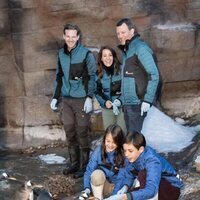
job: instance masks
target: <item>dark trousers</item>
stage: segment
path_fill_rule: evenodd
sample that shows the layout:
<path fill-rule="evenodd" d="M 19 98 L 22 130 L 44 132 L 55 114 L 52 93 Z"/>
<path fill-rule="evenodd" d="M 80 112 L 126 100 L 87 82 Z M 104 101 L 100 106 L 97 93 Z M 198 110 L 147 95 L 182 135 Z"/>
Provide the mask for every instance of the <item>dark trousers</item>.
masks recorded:
<path fill-rule="evenodd" d="M 88 136 L 90 124 L 90 115 L 85 113 L 83 110 L 85 99 L 85 98 L 76 99 L 74 98 L 63 98 L 62 101 L 62 120 L 64 125 L 64 129 L 65 131 L 68 144 L 68 146 L 78 146 L 80 149 L 89 148 L 90 144 L 89 143 L 89 136 Z"/>
<path fill-rule="evenodd" d="M 143 124 L 143 122 L 146 116 L 146 113 L 143 114 L 143 116 L 141 116 L 141 104 L 137 105 L 132 105 L 130 106 L 126 105 L 123 107 L 124 111 L 124 117 L 126 125 L 127 130 L 128 132 L 130 131 L 134 131 L 141 132 Z"/>
<path fill-rule="evenodd" d="M 161 200 L 178 200 L 178 199 L 180 195 L 180 188 L 174 187 L 176 186 L 171 185 L 171 183 L 166 180 L 167 179 L 161 178 L 160 185 L 159 184 L 158 199 Z M 142 170 L 142 171 L 138 173 L 138 180 L 140 183 L 140 187 L 138 188 L 132 188 L 131 191 L 134 191 L 145 188 L 146 182 L 146 170 Z"/>

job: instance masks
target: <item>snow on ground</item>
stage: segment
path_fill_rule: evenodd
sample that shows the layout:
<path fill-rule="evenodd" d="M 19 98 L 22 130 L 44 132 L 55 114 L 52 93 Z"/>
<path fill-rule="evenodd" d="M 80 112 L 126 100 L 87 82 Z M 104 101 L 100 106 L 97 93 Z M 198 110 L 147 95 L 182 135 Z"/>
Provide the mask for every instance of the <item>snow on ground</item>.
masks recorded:
<path fill-rule="evenodd" d="M 172 152 L 178 152 L 189 145 L 193 142 L 192 140 L 196 133 L 199 129 L 199 126 L 195 127 L 190 127 L 184 126 L 175 121 L 171 118 L 156 108 L 156 107 L 152 106 L 150 110 L 148 112 L 147 116 L 144 121 L 143 128 L 141 132 L 144 134 L 148 145 L 152 146 L 154 148 L 159 152 L 165 153 Z"/>
<path fill-rule="evenodd" d="M 66 159 L 64 157 L 58 156 L 55 154 L 48 154 L 44 155 L 40 155 L 39 158 L 41 160 L 47 164 L 66 164 Z"/>
<path fill-rule="evenodd" d="M 151 146 L 160 153 L 178 152 L 182 150 L 186 147 L 193 143 L 193 139 L 197 132 L 200 131 L 200 125 L 193 127 L 183 126 L 184 122 L 180 119 L 176 121 L 171 118 L 156 108 L 156 107 L 152 106 L 150 110 L 148 112 L 147 116 L 144 121 L 142 132 L 146 138 L 147 144 Z M 55 154 L 48 154 L 46 155 L 40 155 L 39 158 L 43 161 L 48 164 L 64 164 L 67 162 L 65 158 L 60 156 L 58 156 Z M 92 150 L 101 143 L 102 139 L 102 138 L 92 142 Z"/>

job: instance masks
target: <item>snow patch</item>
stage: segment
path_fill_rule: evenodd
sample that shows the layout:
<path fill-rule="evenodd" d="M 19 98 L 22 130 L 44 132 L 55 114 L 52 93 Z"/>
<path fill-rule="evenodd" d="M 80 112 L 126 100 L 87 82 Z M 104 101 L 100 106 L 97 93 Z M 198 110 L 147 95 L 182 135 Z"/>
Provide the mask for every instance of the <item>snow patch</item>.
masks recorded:
<path fill-rule="evenodd" d="M 64 157 L 58 156 L 55 154 L 48 154 L 44 155 L 40 155 L 39 158 L 41 160 L 47 164 L 66 164 L 66 159 Z"/>
<path fill-rule="evenodd" d="M 200 125 L 198 125 L 192 128 L 197 132 L 199 132 L 200 130 Z"/>
<path fill-rule="evenodd" d="M 156 108 L 157 107 L 152 106 L 147 115 L 144 121 L 142 131 L 141 131 L 144 135 L 146 139 L 147 145 L 151 146 L 159 152 L 161 153 L 178 152 L 193 143 L 192 139 L 193 139 L 196 134 L 196 129 L 197 128 L 193 127 L 184 126 L 178 123 L 168 116 Z"/>
<path fill-rule="evenodd" d="M 195 162 L 200 163 L 200 156 L 197 156 L 196 160 L 195 161 Z"/>
<path fill-rule="evenodd" d="M 175 119 L 176 122 L 183 125 L 187 123 L 184 119 L 177 117 Z"/>

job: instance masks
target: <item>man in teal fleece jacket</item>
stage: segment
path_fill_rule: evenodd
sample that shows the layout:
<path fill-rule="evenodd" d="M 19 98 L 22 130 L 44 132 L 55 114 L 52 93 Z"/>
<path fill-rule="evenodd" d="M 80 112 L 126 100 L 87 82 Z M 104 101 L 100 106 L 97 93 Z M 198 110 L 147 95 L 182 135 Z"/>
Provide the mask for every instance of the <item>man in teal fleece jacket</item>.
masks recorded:
<path fill-rule="evenodd" d="M 130 19 L 126 18 L 120 20 L 117 24 L 116 30 L 117 36 L 121 45 L 117 46 L 122 50 L 123 57 L 122 58 L 122 89 L 121 87 L 122 96 L 121 97 L 123 105 L 127 131 L 141 131 L 144 119 L 150 107 L 154 102 L 156 98 L 157 90 L 160 76 L 156 65 L 156 61 L 155 56 L 153 52 L 149 46 L 142 40 L 141 40 L 139 35 L 135 26 Z"/>

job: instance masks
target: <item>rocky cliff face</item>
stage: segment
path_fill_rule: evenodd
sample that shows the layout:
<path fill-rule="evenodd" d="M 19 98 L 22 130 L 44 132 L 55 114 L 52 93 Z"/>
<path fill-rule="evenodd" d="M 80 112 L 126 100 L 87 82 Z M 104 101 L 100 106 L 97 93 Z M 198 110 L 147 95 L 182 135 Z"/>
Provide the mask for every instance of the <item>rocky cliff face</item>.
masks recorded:
<path fill-rule="evenodd" d="M 56 54 L 57 50 L 62 44 L 62 30 L 65 23 L 70 22 L 78 23 L 83 33 L 82 41 L 85 45 L 98 48 L 102 45 L 107 44 L 116 47 L 117 43 L 115 31 L 115 25 L 118 20 L 123 17 L 129 17 L 134 20 L 142 37 L 148 42 L 155 51 L 157 55 L 159 68 L 164 82 L 161 99 L 161 103 L 163 107 L 168 114 L 186 117 L 190 117 L 200 113 L 200 37 L 199 33 L 200 3 L 198 0 L 123 0 L 62 0 L 58 1 L 54 0 L 0 0 L 0 61 L 1 65 L 0 70 L 0 119 L 1 135 L 0 146 L 11 148 L 23 148 L 32 145 L 42 145 L 57 140 L 65 140 L 59 117 L 59 113 L 54 113 L 50 110 L 49 105 L 52 93 L 53 81 L 55 78 Z"/>

